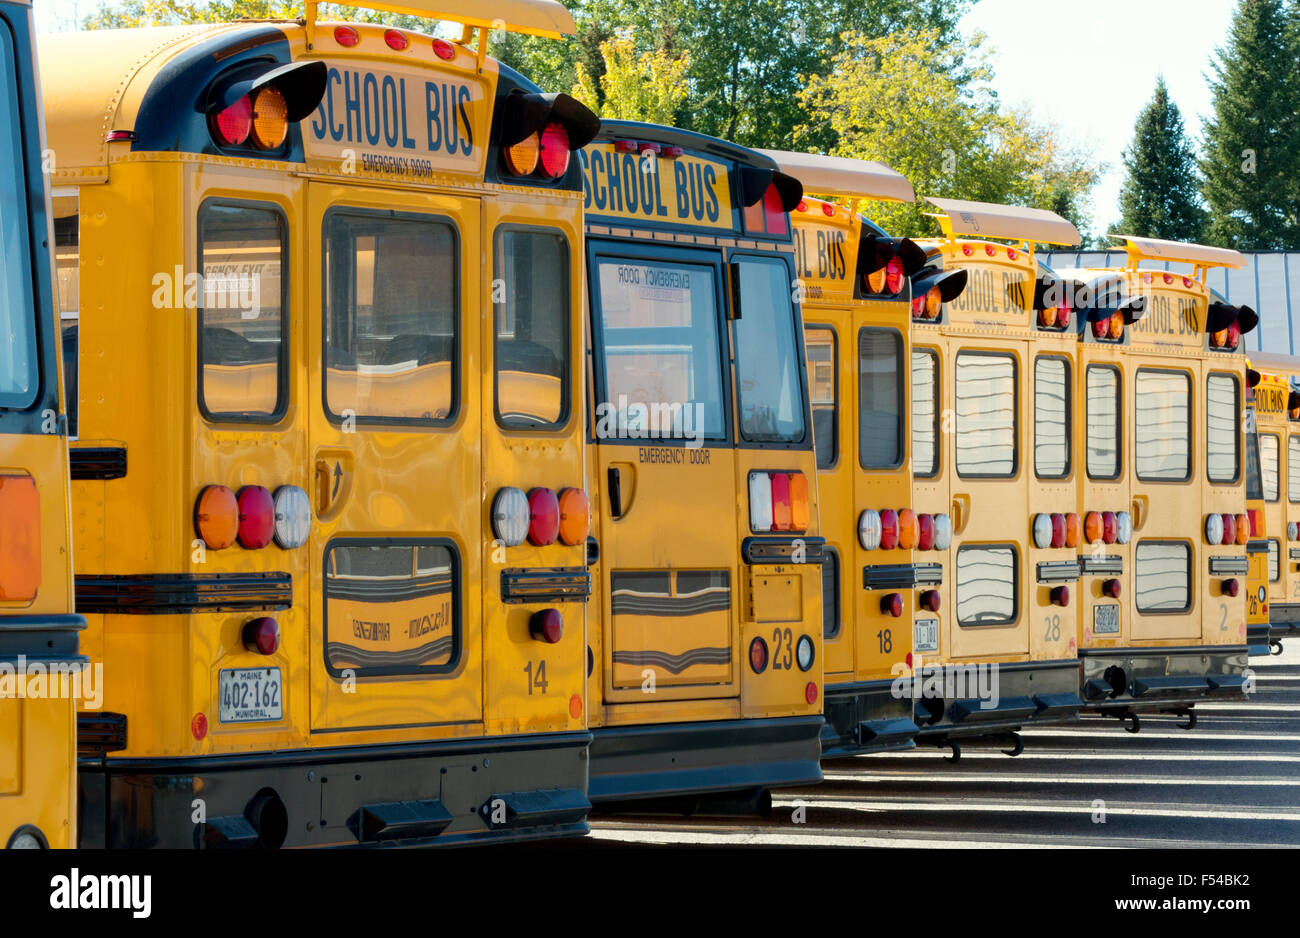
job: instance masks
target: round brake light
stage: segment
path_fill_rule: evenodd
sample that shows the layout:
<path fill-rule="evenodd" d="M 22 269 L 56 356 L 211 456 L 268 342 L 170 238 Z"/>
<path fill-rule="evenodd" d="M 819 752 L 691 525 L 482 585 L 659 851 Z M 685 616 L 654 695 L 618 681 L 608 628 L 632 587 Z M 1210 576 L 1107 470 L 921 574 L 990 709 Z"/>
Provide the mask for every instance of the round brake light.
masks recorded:
<path fill-rule="evenodd" d="M 539 135 L 535 132 L 507 147 L 504 154 L 508 171 L 513 175 L 522 177 L 530 175 L 536 169 L 540 157 L 541 147 Z"/>
<path fill-rule="evenodd" d="M 277 544 L 284 549 L 292 549 L 300 547 L 305 543 L 309 535 L 311 522 L 311 509 L 308 494 L 301 488 L 294 485 L 282 485 L 276 489 L 273 498 L 275 521 L 274 537 Z"/>
<path fill-rule="evenodd" d="M 279 626 L 275 619 L 270 617 L 260 617 L 248 621 L 243 627 L 241 636 L 244 646 L 250 651 L 255 651 L 263 655 L 270 655 L 275 653 L 280 646 L 281 638 Z"/>
<path fill-rule="evenodd" d="M 558 502 L 560 515 L 558 535 L 560 542 L 568 546 L 574 546 L 585 543 L 590 528 L 590 510 L 588 497 L 580 488 L 568 487 L 561 490 L 558 497 Z"/>
<path fill-rule="evenodd" d="M 886 267 L 886 275 L 885 279 L 887 292 L 892 295 L 896 295 L 901 292 L 904 280 L 904 269 L 902 260 L 897 255 L 891 258 Z"/>
<path fill-rule="evenodd" d="M 210 550 L 226 549 L 234 544 L 239 532 L 239 507 L 235 494 L 229 487 L 222 485 L 209 485 L 202 490 L 196 502 L 194 516 L 196 532 Z"/>
<path fill-rule="evenodd" d="M 764 640 L 760 637 L 755 637 L 751 642 L 749 648 L 749 659 L 751 668 L 755 674 L 760 674 L 766 669 L 768 660 L 768 649 Z"/>
<path fill-rule="evenodd" d="M 456 57 L 456 50 L 452 43 L 444 39 L 439 38 L 435 38 L 432 43 L 433 51 L 441 60 L 450 60 Z"/>
<path fill-rule="evenodd" d="M 563 620 L 560 611 L 554 608 L 549 608 L 532 613 L 529 622 L 530 635 L 535 639 L 552 645 L 559 642 L 563 635 Z"/>
<path fill-rule="evenodd" d="M 545 125 L 540 140 L 540 158 L 543 175 L 551 179 L 558 179 L 566 173 L 570 158 L 569 136 L 567 130 L 562 124 L 553 121 Z"/>
<path fill-rule="evenodd" d="M 252 129 L 253 108 L 250 98 L 245 95 L 229 106 L 209 118 L 210 129 L 219 146 L 241 146 L 246 142 Z"/>
<path fill-rule="evenodd" d="M 1110 320 L 1114 314 L 1110 317 L 1102 318 L 1093 322 L 1092 327 L 1094 337 L 1098 339 L 1104 339 L 1109 336 L 1110 324 Z"/>
<path fill-rule="evenodd" d="M 1066 543 L 1066 520 L 1064 515 L 1060 513 L 1053 513 L 1050 520 L 1051 526 L 1051 547 L 1056 548 L 1064 547 Z"/>
<path fill-rule="evenodd" d="M 529 517 L 528 541 L 535 546 L 545 546 L 555 543 L 559 533 L 560 513 L 558 499 L 554 491 L 545 487 L 539 487 L 531 490 L 528 495 Z"/>
<path fill-rule="evenodd" d="M 496 493 L 491 508 L 491 521 L 494 537 L 508 547 L 514 547 L 523 544 L 528 535 L 530 510 L 528 498 L 521 489 L 514 487 L 504 487 Z"/>
<path fill-rule="evenodd" d="M 274 87 L 267 87 L 258 91 L 252 105 L 252 141 L 255 146 L 264 150 L 275 150 L 282 146 L 288 134 L 288 105 L 283 93 Z"/>
<path fill-rule="evenodd" d="M 1235 544 L 1237 537 L 1237 528 L 1236 517 L 1231 514 L 1222 514 L 1222 530 L 1223 528 L 1222 543 L 1225 545 Z"/>
<path fill-rule="evenodd" d="M 902 616 L 903 610 L 903 599 L 900 593 L 894 592 L 886 594 L 881 598 L 880 605 L 882 613 L 897 618 Z"/>
<path fill-rule="evenodd" d="M 339 45 L 346 47 L 353 47 L 357 45 L 359 41 L 359 34 L 353 27 L 340 25 L 336 27 L 333 32 L 335 40 Z"/>
<path fill-rule="evenodd" d="M 933 549 L 935 541 L 935 521 L 933 516 L 922 512 L 917 519 L 918 531 L 917 550 L 928 551 Z"/>
<path fill-rule="evenodd" d="M 387 29 L 384 34 L 384 38 L 387 45 L 394 50 L 401 51 L 406 49 L 409 45 L 409 41 L 405 34 L 395 29 Z"/>
<path fill-rule="evenodd" d="M 881 532 L 879 548 L 886 550 L 891 550 L 897 548 L 899 541 L 899 518 L 897 513 L 890 508 L 880 512 Z"/>
<path fill-rule="evenodd" d="M 1117 538 L 1117 521 L 1115 513 L 1108 511 L 1102 512 L 1102 539 L 1107 544 L 1112 544 L 1116 542 Z"/>
<path fill-rule="evenodd" d="M 238 540 L 241 546 L 247 549 L 260 549 L 271 543 L 275 526 L 275 509 L 271 494 L 265 487 L 258 485 L 249 485 L 241 488 L 237 494 L 238 516 Z"/>

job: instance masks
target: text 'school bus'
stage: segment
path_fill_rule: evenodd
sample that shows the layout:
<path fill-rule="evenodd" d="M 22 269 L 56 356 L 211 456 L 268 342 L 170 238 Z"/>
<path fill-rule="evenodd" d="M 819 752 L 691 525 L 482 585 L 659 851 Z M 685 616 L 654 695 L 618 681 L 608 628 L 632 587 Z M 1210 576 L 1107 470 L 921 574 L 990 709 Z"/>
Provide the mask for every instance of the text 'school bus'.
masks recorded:
<path fill-rule="evenodd" d="M 714 792 L 766 804 L 767 788 L 819 781 L 822 667 L 820 559 L 816 477 L 789 214 L 801 196 L 800 186 L 768 158 L 722 140 L 654 125 L 606 120 L 596 141 L 581 154 L 585 181 L 592 401 L 589 473 L 598 544 L 592 544 L 590 716 L 592 802 L 698 798 Z"/>
<path fill-rule="evenodd" d="M 1252 654 L 1269 649 L 1275 654 L 1281 654 L 1283 638 L 1300 635 L 1300 381 L 1300 359 L 1269 353 L 1252 353 L 1248 366 L 1259 369 L 1254 401 L 1255 428 L 1257 432 L 1257 457 L 1260 469 L 1259 499 L 1264 512 L 1267 547 L 1267 600 L 1262 623 L 1251 622 L 1248 629 Z"/>
<path fill-rule="evenodd" d="M 1002 737 L 1011 743 L 1010 755 L 1022 750 L 1018 727 L 1074 720 L 1079 707 L 1075 623 L 1081 522 L 1077 514 L 1077 427 L 1071 394 L 1077 343 L 1071 307 L 1046 289 L 1050 279 L 1035 262 L 1034 243 L 1078 244 L 1079 234 L 1067 220 L 1045 210 L 932 198 L 944 238 L 921 242 L 935 267 L 968 271 L 966 288 L 953 302 L 929 304 L 912 322 L 912 380 L 914 509 L 930 514 L 950 513 L 954 531 L 950 549 L 932 554 L 943 567 L 938 608 L 938 646 L 917 673 L 918 739 L 948 745 L 959 755 L 958 740 L 967 737 Z"/>
<path fill-rule="evenodd" d="M 73 613 L 72 570 L 67 472 L 67 426 L 60 398 L 58 335 L 55 317 L 49 204 L 43 172 L 44 141 L 36 67 L 31 3 L 0 0 L 0 557 L 0 848 L 65 848 L 75 845 L 76 698 L 94 688 L 78 646 L 85 619 Z"/>
<path fill-rule="evenodd" d="M 401 2 L 400 8 L 466 24 L 459 43 L 371 25 L 289 21 L 53 35 L 42 50 L 53 152 L 66 359 L 79 391 L 72 465 L 77 607 L 87 614 L 89 656 L 104 665 L 106 712 L 82 715 L 81 843 L 120 846 L 282 846 L 504 840 L 586 830 L 585 626 L 587 513 L 581 416 L 581 175 L 570 153 L 596 133 L 597 118 L 570 98 L 550 95 L 484 55 L 486 34 L 495 25 L 553 37 L 573 29 L 558 3 Z"/>
<path fill-rule="evenodd" d="M 908 279 L 925 265 L 925 253 L 909 239 L 894 239 L 848 206 L 806 197 L 794 213 L 797 272 L 802 285 L 805 338 L 817 459 L 821 531 L 827 542 L 823 562 L 825 670 L 823 757 L 830 757 L 911 748 L 916 730 L 911 678 L 914 655 L 936 652 L 941 564 L 929 562 L 931 550 L 947 550 L 953 533 L 948 513 L 918 514 L 913 510 L 910 422 L 910 321 L 919 309 L 956 298 L 966 281 L 967 271 L 928 272 L 924 282 Z M 799 178 L 805 190 L 830 197 L 911 202 L 915 197 L 909 181 L 883 164 L 833 157 L 771 151 L 783 171 Z"/>
<path fill-rule="evenodd" d="M 1088 709 L 1118 716 L 1138 732 L 1140 711 L 1188 714 L 1198 699 L 1242 694 L 1246 658 L 1246 549 L 1250 536 L 1242 426 L 1246 372 L 1241 335 L 1257 325 L 1255 312 L 1215 302 L 1204 282 L 1206 271 L 1215 266 L 1241 266 L 1245 259 L 1235 251 L 1127 236 L 1128 266 L 1122 270 L 1057 270 L 1057 274 L 1092 301 L 1080 327 L 1079 370 L 1075 385 L 1086 435 L 1079 500 L 1086 535 L 1078 553 L 1082 575 L 1078 635 L 1082 672 L 1081 694 Z M 1191 277 L 1138 267 L 1143 259 L 1193 264 Z"/>

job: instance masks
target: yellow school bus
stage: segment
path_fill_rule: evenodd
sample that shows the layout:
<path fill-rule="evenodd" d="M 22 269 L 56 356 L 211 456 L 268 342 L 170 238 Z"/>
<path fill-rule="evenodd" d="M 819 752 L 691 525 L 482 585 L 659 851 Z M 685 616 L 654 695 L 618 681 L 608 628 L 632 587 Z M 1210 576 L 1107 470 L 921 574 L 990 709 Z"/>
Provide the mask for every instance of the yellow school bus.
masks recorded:
<path fill-rule="evenodd" d="M 1250 533 L 1242 427 L 1246 385 L 1242 335 L 1257 324 L 1254 312 L 1214 301 L 1205 283 L 1205 272 L 1216 266 L 1239 266 L 1245 261 L 1236 251 L 1125 236 L 1128 261 L 1126 269 L 1057 270 L 1081 295 L 1079 394 L 1087 437 L 1079 507 L 1086 533 L 1078 555 L 1083 574 L 1078 635 L 1082 672 L 1081 693 L 1089 709 L 1117 716 L 1137 733 L 1141 711 L 1188 715 L 1187 729 L 1196 722 L 1189 708 L 1206 697 L 1240 695 L 1246 655 L 1246 582 Z M 1138 267 L 1144 259 L 1192 264 L 1192 277 Z"/>
<path fill-rule="evenodd" d="M 590 790 L 592 802 L 671 800 L 688 809 L 719 796 L 762 808 L 772 787 L 818 781 L 822 690 L 821 589 L 816 474 L 789 216 L 801 195 L 800 185 L 759 153 L 700 134 L 643 123 L 604 121 L 598 138 L 580 155 L 585 178 L 590 360 L 589 478 L 597 529 L 591 551 L 593 585 L 589 695 L 592 734 Z"/>
<path fill-rule="evenodd" d="M 1082 531 L 1076 508 L 1078 427 L 1071 387 L 1077 368 L 1073 310 L 1063 299 L 1052 299 L 1054 279 L 1035 260 L 1034 243 L 1077 244 L 1080 236 L 1070 223 L 1050 211 L 930 197 L 943 238 L 920 242 L 935 269 L 967 271 L 968 283 L 955 301 L 925 306 L 925 314 L 912 318 L 913 506 L 918 512 L 950 514 L 954 531 L 949 549 L 932 555 L 941 567 L 938 650 L 916 668 L 918 740 L 949 746 L 958 758 L 962 738 L 1005 738 L 1012 756 L 1022 750 L 1018 727 L 1075 720 L 1079 706 L 1076 640 L 1078 563 L 1076 553 Z"/>
<path fill-rule="evenodd" d="M 911 321 L 957 296 L 966 282 L 967 270 L 941 272 L 913 281 L 926 255 L 909 239 L 892 239 L 864 216 L 842 204 L 806 197 L 793 214 L 797 272 L 803 287 L 804 330 L 817 458 L 821 531 L 827 542 L 823 562 L 826 724 L 821 734 L 824 758 L 909 748 L 917 731 L 910 680 L 913 657 L 936 653 L 942 565 L 930 561 L 931 552 L 948 550 L 953 529 L 948 513 L 920 514 L 912 509 Z M 799 178 L 806 190 L 833 198 L 914 201 L 909 181 L 883 164 L 806 154 L 771 152 L 784 171 Z"/>
<path fill-rule="evenodd" d="M 485 54 L 493 27 L 555 37 L 574 31 L 568 12 L 550 0 L 400 2 L 362 4 L 464 23 L 458 42 L 376 25 L 318 22 L 311 2 L 303 19 L 48 36 L 42 54 L 52 148 L 65 347 L 78 398 L 72 465 L 77 607 L 88 616 L 87 652 L 104 667 L 104 711 L 81 715 L 81 844 L 103 846 L 212 847 L 485 842 L 582 832 L 586 829 L 585 629 L 587 509 L 581 417 L 581 177 L 571 153 L 595 135 L 598 119 L 567 95 L 549 95 Z"/>
<path fill-rule="evenodd" d="M 1253 404 L 1256 459 L 1259 464 L 1258 501 L 1249 504 L 1262 510 L 1267 545 L 1263 579 L 1252 576 L 1252 588 L 1257 593 L 1260 583 L 1265 583 L 1265 602 L 1247 624 L 1251 654 L 1281 653 L 1281 640 L 1300 631 L 1300 440 L 1300 395 L 1295 376 L 1300 373 L 1300 360 L 1271 353 L 1253 353 L 1248 364 L 1251 377 L 1257 376 Z M 1248 499 L 1252 495 L 1248 479 Z"/>
<path fill-rule="evenodd" d="M 75 697 L 80 696 L 85 659 L 79 654 L 79 635 L 85 621 L 73 612 L 67 470 L 67 425 L 60 399 L 58 340 L 54 310 L 48 197 L 43 172 L 45 145 L 37 80 L 31 3 L 1 0 L 0 15 L 0 333 L 5 337 L 0 349 L 0 846 L 11 848 L 65 848 L 76 844 L 75 781 Z"/>

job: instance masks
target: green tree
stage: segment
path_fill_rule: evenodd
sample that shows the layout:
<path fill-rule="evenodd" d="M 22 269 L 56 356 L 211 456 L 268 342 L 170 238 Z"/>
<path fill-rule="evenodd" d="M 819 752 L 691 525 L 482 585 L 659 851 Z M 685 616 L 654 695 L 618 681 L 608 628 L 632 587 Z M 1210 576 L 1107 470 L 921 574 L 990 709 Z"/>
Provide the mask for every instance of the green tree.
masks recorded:
<path fill-rule="evenodd" d="M 1002 112 L 987 82 L 991 75 L 981 36 L 946 38 L 938 28 L 872 38 L 846 34 L 827 74 L 810 78 L 800 96 L 804 108 L 819 117 L 796 129 L 796 147 L 828 134 L 836 141 L 829 151 L 835 155 L 883 161 L 910 179 L 919 197 L 931 195 L 1050 208 L 1073 220 L 1083 233 L 1087 227 L 1086 197 L 1099 178 L 1099 167 L 1088 153 L 1065 144 L 1057 127 L 1036 121 L 1027 111 Z M 934 234 L 924 201 L 910 204 L 874 203 L 868 213 L 892 234 L 910 236 Z M 964 62 L 960 72 L 949 71 L 947 62 Z"/>
<path fill-rule="evenodd" d="M 1135 124 L 1133 141 L 1122 158 L 1126 173 L 1120 196 L 1121 226 L 1123 232 L 1142 236 L 1184 241 L 1199 241 L 1203 236 L 1205 213 L 1200 204 L 1195 152 L 1185 135 L 1183 121 L 1177 105 L 1170 100 L 1164 77 L 1159 76 L 1151 100 L 1140 113 Z"/>
<path fill-rule="evenodd" d="M 1293 0 L 1241 0 L 1234 14 L 1227 41 L 1212 60 L 1210 82 L 1213 93 L 1213 114 L 1205 123 L 1202 161 L 1203 193 L 1210 212 L 1207 234 L 1212 243 L 1244 249 L 1300 249 L 1300 116 L 1296 111 L 1300 93 L 1300 4 Z"/>
<path fill-rule="evenodd" d="M 117 0 L 103 3 L 98 10 L 85 18 L 82 25 L 84 29 L 102 29 L 226 22 L 242 18 L 257 19 L 296 19 L 302 15 L 303 6 L 300 0 Z M 433 21 L 344 5 L 322 3 L 318 15 L 320 20 L 383 23 L 404 28 L 427 30 L 433 26 Z"/>
<path fill-rule="evenodd" d="M 630 34 L 623 32 L 600 45 L 605 72 L 596 81 L 581 62 L 577 63 L 578 80 L 575 86 L 575 96 L 597 109 L 600 116 L 612 119 L 647 121 L 657 123 L 671 123 L 689 91 L 685 76 L 690 64 L 689 54 L 683 53 L 679 58 L 672 58 L 662 50 L 637 53 Z"/>

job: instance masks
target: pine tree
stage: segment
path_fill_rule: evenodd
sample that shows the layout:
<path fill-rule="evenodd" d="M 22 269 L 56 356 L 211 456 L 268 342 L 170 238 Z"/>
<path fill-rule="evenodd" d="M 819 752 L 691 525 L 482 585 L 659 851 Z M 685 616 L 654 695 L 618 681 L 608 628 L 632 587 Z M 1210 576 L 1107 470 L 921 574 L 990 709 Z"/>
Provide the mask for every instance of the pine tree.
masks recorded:
<path fill-rule="evenodd" d="M 1124 155 L 1123 164 L 1127 173 L 1120 195 L 1121 227 L 1124 233 L 1181 241 L 1197 241 L 1202 237 L 1206 215 L 1200 204 L 1197 188 L 1195 153 L 1184 133 L 1184 124 L 1178 107 L 1170 100 L 1164 77 L 1159 76 L 1153 97 L 1137 118 L 1133 140 Z"/>
<path fill-rule="evenodd" d="M 1213 243 L 1243 249 L 1300 249 L 1300 120 L 1296 103 L 1300 98 L 1300 3 L 1295 0 L 1241 0 L 1232 20 L 1227 44 L 1212 61 L 1210 82 L 1214 94 L 1213 115 L 1206 122 L 1202 162 L 1203 193 L 1210 210 L 1208 237 Z"/>

